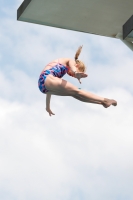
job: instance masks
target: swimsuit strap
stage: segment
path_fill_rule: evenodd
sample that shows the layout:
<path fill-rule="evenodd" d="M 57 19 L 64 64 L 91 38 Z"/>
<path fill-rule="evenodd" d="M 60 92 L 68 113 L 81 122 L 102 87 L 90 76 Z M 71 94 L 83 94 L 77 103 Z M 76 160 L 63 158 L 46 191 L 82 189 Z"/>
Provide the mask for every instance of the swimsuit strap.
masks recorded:
<path fill-rule="evenodd" d="M 62 65 L 59 61 L 59 60 L 58 58 L 58 62 L 52 62 L 47 65 L 48 66 L 52 66 L 53 67 L 51 64 L 55 63 L 61 65 Z M 67 68 L 69 68 L 69 66 L 64 66 Z"/>

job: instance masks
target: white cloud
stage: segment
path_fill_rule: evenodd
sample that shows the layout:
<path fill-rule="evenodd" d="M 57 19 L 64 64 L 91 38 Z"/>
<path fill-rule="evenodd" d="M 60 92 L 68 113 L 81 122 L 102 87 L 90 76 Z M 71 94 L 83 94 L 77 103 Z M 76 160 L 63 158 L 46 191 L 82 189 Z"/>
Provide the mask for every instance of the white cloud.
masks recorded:
<path fill-rule="evenodd" d="M 6 190 L 14 195 L 14 198 L 21 199 L 36 199 L 38 195 L 40 199 L 71 199 L 72 192 L 72 188 L 76 188 L 74 198 L 79 189 L 84 196 L 84 199 L 88 199 L 89 195 L 91 199 L 107 199 L 112 193 L 116 196 L 119 195 L 120 187 L 122 188 L 121 194 L 129 195 L 132 199 L 132 189 L 128 185 L 132 184 L 132 155 L 133 149 L 132 145 L 133 139 L 132 134 L 133 130 L 132 121 L 132 116 L 133 108 L 132 106 L 133 96 L 125 90 L 119 88 L 111 92 L 112 95 L 117 94 L 118 102 L 118 107 L 114 108 L 105 109 L 99 106 L 78 102 L 73 99 L 69 99 L 69 105 L 67 99 L 59 97 L 53 97 L 52 104 L 56 114 L 53 118 L 49 118 L 43 107 L 44 102 L 41 100 L 27 105 L 17 102 L 11 102 L 0 99 L 1 112 L 0 121 L 2 122 L 0 126 L 1 140 L 0 144 L 2 165 L 1 166 L 1 183 L 8 179 L 8 183 L 5 184 Z M 110 94 L 110 91 L 103 91 L 103 93 Z M 96 188 L 99 188 L 97 194 L 95 192 Z"/>

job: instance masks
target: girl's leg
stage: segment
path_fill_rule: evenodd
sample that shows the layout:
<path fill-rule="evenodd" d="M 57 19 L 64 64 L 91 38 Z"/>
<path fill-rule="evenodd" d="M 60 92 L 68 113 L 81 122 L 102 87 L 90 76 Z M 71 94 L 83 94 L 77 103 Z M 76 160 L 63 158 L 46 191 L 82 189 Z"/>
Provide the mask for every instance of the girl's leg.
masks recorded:
<path fill-rule="evenodd" d="M 51 75 L 48 75 L 46 79 L 45 84 L 46 88 L 48 89 L 50 94 L 64 96 L 71 96 L 81 101 L 90 103 L 94 103 L 101 104 L 105 107 L 109 107 L 111 105 L 117 105 L 117 102 L 114 100 L 106 99 L 97 95 L 93 94 L 92 93 L 81 90 L 80 90 L 72 84 L 62 79 L 55 77 Z"/>
<path fill-rule="evenodd" d="M 77 96 L 73 96 L 74 98 L 83 102 L 84 102 L 88 103 L 101 104 L 101 102 L 100 101 L 96 101 L 92 100 L 91 102 L 91 100 L 88 102 L 88 98 L 86 101 L 86 98 L 79 96 L 75 97 Z"/>
<path fill-rule="evenodd" d="M 106 108 L 110 106 L 111 105 L 112 105 L 116 106 L 117 104 L 117 102 L 115 100 L 111 99 L 104 98 L 96 95 L 92 93 L 81 90 L 80 90 L 79 94 L 74 96 L 73 97 L 81 101 L 88 102 L 89 99 L 89 103 L 101 104 L 102 105 Z"/>

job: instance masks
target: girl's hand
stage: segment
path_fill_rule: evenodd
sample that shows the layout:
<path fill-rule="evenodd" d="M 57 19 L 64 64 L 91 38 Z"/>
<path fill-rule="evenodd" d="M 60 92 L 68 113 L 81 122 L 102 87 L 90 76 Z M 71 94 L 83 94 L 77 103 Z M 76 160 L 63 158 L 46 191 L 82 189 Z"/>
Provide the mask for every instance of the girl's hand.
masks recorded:
<path fill-rule="evenodd" d="M 80 78 L 81 79 L 82 78 L 86 78 L 88 75 L 82 72 L 75 72 L 75 78 L 77 78 L 81 84 Z"/>
<path fill-rule="evenodd" d="M 54 115 L 55 115 L 51 110 L 50 108 L 46 108 L 46 110 L 49 114 L 49 116 Z"/>

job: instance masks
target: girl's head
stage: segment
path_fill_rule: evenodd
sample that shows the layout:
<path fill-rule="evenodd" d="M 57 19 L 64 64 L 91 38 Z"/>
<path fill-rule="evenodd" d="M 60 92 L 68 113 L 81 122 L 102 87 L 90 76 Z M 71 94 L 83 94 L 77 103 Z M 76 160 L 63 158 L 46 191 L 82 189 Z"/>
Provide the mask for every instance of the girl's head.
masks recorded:
<path fill-rule="evenodd" d="M 80 46 L 76 52 L 75 57 L 76 66 L 79 72 L 85 72 L 86 71 L 86 67 L 84 63 L 82 61 L 78 60 L 78 58 L 81 52 L 82 48 L 82 46 Z"/>

